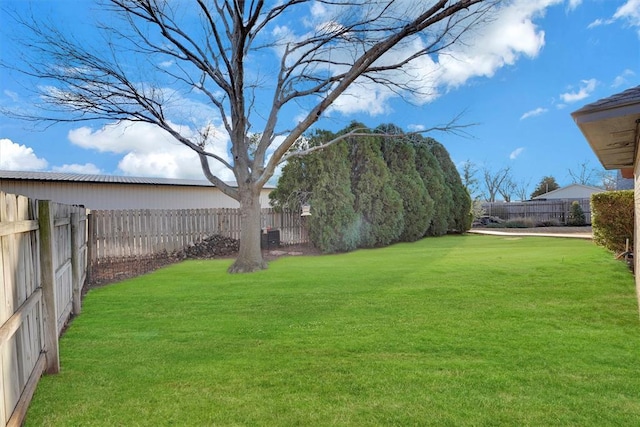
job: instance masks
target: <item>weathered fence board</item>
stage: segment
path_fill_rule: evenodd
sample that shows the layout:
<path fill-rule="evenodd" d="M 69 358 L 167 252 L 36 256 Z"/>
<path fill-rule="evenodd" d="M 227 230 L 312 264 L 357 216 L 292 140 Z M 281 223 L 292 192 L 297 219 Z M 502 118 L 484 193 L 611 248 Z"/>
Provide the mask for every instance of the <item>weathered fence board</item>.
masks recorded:
<path fill-rule="evenodd" d="M 22 422 L 39 378 L 44 371 L 55 372 L 58 365 L 57 344 L 59 332 L 74 310 L 71 301 L 76 290 L 81 289 L 86 272 L 86 225 L 86 212 L 82 208 L 60 205 L 44 201 L 39 202 L 23 197 L 0 192 L 0 303 L 0 420 L 3 426 L 19 426 Z M 50 276 L 44 281 L 43 262 L 49 263 Z M 69 234 L 72 227 L 76 228 L 74 235 L 79 245 L 74 245 Z M 48 225 L 44 225 L 40 211 L 46 211 Z M 74 276 L 71 271 L 74 267 L 74 261 L 78 270 Z M 74 251 L 80 252 L 79 256 L 72 255 Z"/>
<path fill-rule="evenodd" d="M 240 239 L 241 225 L 241 217 L 238 209 L 225 208 L 220 209 L 152 210 L 96 210 L 91 212 L 91 262 L 97 262 L 104 259 L 123 258 L 155 255 L 162 252 L 173 253 L 212 235 L 216 234 L 236 239 Z M 263 209 L 261 223 L 263 229 L 280 229 L 282 244 L 308 243 L 308 236 L 299 212 L 291 212 L 279 213 L 272 209 Z"/>
<path fill-rule="evenodd" d="M 523 218 L 531 218 L 540 221 L 556 220 L 562 224 L 566 223 L 572 204 L 574 200 L 548 200 L 544 201 L 508 202 L 488 202 L 481 204 L 486 215 L 498 217 L 504 220 L 509 220 Z M 584 213 L 587 224 L 591 224 L 590 199 L 575 199 L 580 205 Z"/>
<path fill-rule="evenodd" d="M 40 353 L 42 343 L 40 330 L 37 326 L 37 319 L 40 315 L 39 270 L 37 266 L 38 248 L 36 236 L 37 225 L 28 199 L 0 192 L 0 224 L 4 224 L 0 244 L 0 274 L 2 281 L 0 288 L 0 347 L 2 390 L 2 399 L 0 411 L 1 420 L 6 424 L 13 414 Z"/>

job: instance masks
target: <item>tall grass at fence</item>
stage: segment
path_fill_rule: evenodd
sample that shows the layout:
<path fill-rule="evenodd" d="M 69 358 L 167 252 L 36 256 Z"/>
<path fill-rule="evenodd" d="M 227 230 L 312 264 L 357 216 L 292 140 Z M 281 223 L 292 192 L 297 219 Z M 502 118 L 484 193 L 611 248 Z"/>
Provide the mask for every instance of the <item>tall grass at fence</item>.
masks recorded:
<path fill-rule="evenodd" d="M 640 333 L 633 279 L 625 265 L 589 241 L 535 237 L 504 237 L 468 235 L 426 239 L 416 243 L 330 256 L 281 258 L 267 270 L 251 275 L 226 275 L 229 260 L 187 261 L 132 280 L 89 291 L 81 317 L 77 318 L 61 341 L 62 373 L 42 379 L 27 417 L 27 426 L 90 425 L 94 426 L 239 425 L 578 425 L 582 426 L 635 425 L 640 418 L 640 375 Z"/>

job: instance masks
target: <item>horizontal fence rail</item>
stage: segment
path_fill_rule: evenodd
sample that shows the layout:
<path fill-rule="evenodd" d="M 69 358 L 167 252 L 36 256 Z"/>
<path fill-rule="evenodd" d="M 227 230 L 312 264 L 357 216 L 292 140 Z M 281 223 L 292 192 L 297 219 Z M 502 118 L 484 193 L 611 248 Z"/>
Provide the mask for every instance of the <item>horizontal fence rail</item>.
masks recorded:
<path fill-rule="evenodd" d="M 241 217 L 239 209 L 217 209 L 153 210 L 149 209 L 135 210 L 96 210 L 91 212 L 91 226 L 92 262 L 108 258 L 124 258 L 155 255 L 162 252 L 173 253 L 212 235 L 219 235 L 239 240 L 241 232 Z M 263 230 L 272 229 L 280 229 L 280 239 L 283 244 L 308 243 L 308 237 L 299 212 L 277 212 L 273 209 L 262 209 L 261 226 Z"/>
<path fill-rule="evenodd" d="M 579 203 L 585 215 L 586 223 L 591 225 L 590 199 L 564 199 L 562 200 L 530 201 L 520 202 L 486 202 L 482 204 L 484 214 L 489 216 L 498 217 L 506 221 L 515 219 L 528 218 L 538 221 L 548 221 L 555 220 L 564 225 L 568 219 L 572 203 L 576 201 Z"/>

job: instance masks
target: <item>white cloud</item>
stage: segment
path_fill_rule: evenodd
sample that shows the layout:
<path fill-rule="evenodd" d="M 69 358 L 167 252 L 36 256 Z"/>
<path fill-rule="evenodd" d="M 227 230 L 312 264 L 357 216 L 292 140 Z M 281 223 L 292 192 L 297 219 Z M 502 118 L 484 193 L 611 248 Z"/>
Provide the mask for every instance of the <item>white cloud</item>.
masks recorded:
<path fill-rule="evenodd" d="M 420 124 L 410 124 L 406 127 L 411 131 L 416 132 L 424 131 L 426 127 L 424 125 Z"/>
<path fill-rule="evenodd" d="M 13 101 L 16 102 L 18 102 L 20 98 L 18 94 L 16 92 L 9 90 L 4 90 L 4 92 L 3 93 Z"/>
<path fill-rule="evenodd" d="M 54 172 L 61 172 L 83 174 L 88 174 L 93 175 L 102 174 L 103 172 L 102 170 L 92 163 L 87 163 L 83 164 L 65 164 L 61 166 L 55 166 L 50 169 Z"/>
<path fill-rule="evenodd" d="M 604 25 L 609 25 L 614 23 L 617 21 L 624 21 L 628 25 L 632 27 L 640 27 L 640 0 L 627 0 L 623 5 L 618 8 L 612 17 L 606 19 L 600 18 L 596 19 L 588 25 L 589 29 Z"/>
<path fill-rule="evenodd" d="M 492 78 L 499 69 L 514 64 L 522 57 L 534 58 L 539 55 L 545 43 L 545 32 L 535 22 L 550 7 L 562 4 L 565 0 L 512 0 L 499 7 L 489 19 L 463 35 L 460 41 L 432 56 L 422 56 L 414 60 L 402 70 L 387 71 L 381 76 L 383 80 L 394 82 L 399 87 L 391 88 L 359 78 L 334 104 L 329 110 L 346 114 L 364 112 L 374 116 L 390 112 L 389 101 L 401 95 L 413 103 L 419 105 L 431 102 L 447 90 L 467 84 L 469 80 L 478 77 Z M 416 37 L 406 41 L 380 58 L 376 65 L 389 65 L 409 57 L 429 43 L 426 39 Z M 304 36 L 294 33 L 291 27 L 278 27 L 272 34 L 279 39 L 295 40 Z M 336 49 L 331 52 L 333 62 L 351 63 L 351 54 L 345 50 Z M 333 15 L 324 8 L 320 11 L 313 9 L 309 19 L 328 19 Z M 345 67 L 334 66 L 329 71 L 333 73 L 344 71 Z M 581 1 L 571 0 L 569 5 L 575 9 Z M 408 10 L 416 10 L 416 5 L 412 3 Z M 315 29 L 324 23 L 316 21 Z M 408 4 L 399 1 L 398 6 Z"/>
<path fill-rule="evenodd" d="M 597 80 L 592 78 L 593 79 L 585 80 L 581 81 L 578 89 L 573 91 L 567 92 L 559 95 L 563 102 L 567 103 L 571 103 L 579 101 L 584 99 L 590 96 L 595 89 L 597 84 Z"/>
<path fill-rule="evenodd" d="M 600 18 L 599 18 L 595 20 L 588 25 L 587 28 L 590 29 L 611 23 Z"/>
<path fill-rule="evenodd" d="M 338 111 L 343 114 L 347 115 L 365 111 L 372 116 L 376 116 L 390 112 L 388 101 L 395 96 L 395 93 L 388 87 L 368 82 L 364 82 L 357 80 L 342 94 L 337 98 L 327 111 L 329 115 L 334 111 Z"/>
<path fill-rule="evenodd" d="M 620 75 L 616 76 L 611 86 L 615 88 L 622 86 L 629 83 L 628 78 L 635 76 L 635 73 L 630 69 L 625 69 Z"/>
<path fill-rule="evenodd" d="M 520 118 L 520 120 L 524 120 L 528 118 L 538 116 L 543 114 L 547 112 L 549 110 L 548 109 L 540 107 L 537 108 L 524 113 Z"/>
<path fill-rule="evenodd" d="M 311 13 L 313 17 L 321 17 L 326 15 L 327 11 L 326 7 L 321 3 L 319 2 L 313 2 L 312 6 L 311 7 Z"/>
<path fill-rule="evenodd" d="M 622 20 L 626 21 L 629 25 L 634 26 L 640 26 L 640 0 L 627 0 L 623 5 L 618 8 L 613 16 L 613 20 Z"/>
<path fill-rule="evenodd" d="M 523 147 L 519 147 L 510 153 L 509 157 L 511 160 L 515 160 L 517 158 L 524 152 L 525 148 Z"/>
<path fill-rule="evenodd" d="M 107 125 L 97 130 L 86 127 L 79 128 L 69 132 L 68 138 L 74 144 L 87 149 L 91 149 L 103 152 L 109 152 L 123 155 L 118 164 L 118 169 L 124 174 L 134 176 L 146 176 L 174 178 L 204 179 L 198 156 L 187 147 L 179 143 L 170 135 L 156 126 L 145 123 L 123 122 Z M 229 162 L 228 149 L 228 139 L 225 132 L 212 126 L 213 131 L 207 143 L 207 149 L 220 155 Z M 210 160 L 212 172 L 224 180 L 233 180 L 233 174 L 217 162 Z M 174 125 L 184 135 L 196 138 L 194 130 Z"/>
<path fill-rule="evenodd" d="M 32 148 L 14 142 L 5 138 L 0 140 L 0 169 L 10 170 L 25 171 L 41 170 L 46 168 L 48 164 L 46 160 L 38 157 L 35 153 Z"/>
<path fill-rule="evenodd" d="M 545 43 L 545 32 L 537 27 L 533 20 L 543 14 L 547 8 L 560 2 L 558 0 L 515 0 L 499 10 L 497 16 L 484 27 L 474 31 L 472 40 L 468 40 L 464 43 L 456 44 L 449 50 L 439 55 L 438 60 L 439 64 L 443 69 L 440 82 L 451 87 L 456 87 L 465 83 L 470 79 L 478 76 L 491 77 L 501 68 L 508 65 L 512 65 L 523 55 L 533 59 L 539 54 Z"/>
<path fill-rule="evenodd" d="M 568 4 L 568 8 L 569 10 L 573 10 L 580 6 L 582 2 L 582 0 L 569 0 Z"/>

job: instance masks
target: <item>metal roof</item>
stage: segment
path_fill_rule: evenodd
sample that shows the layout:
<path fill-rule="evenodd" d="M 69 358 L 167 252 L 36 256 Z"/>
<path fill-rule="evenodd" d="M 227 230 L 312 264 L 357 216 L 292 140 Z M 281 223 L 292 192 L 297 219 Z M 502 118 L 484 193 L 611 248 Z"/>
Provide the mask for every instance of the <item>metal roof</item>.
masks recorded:
<path fill-rule="evenodd" d="M 607 169 L 619 169 L 633 167 L 635 158 L 638 135 L 638 128 L 640 121 L 640 86 L 638 86 L 584 106 L 571 114 L 573 118 L 602 164 Z"/>
<path fill-rule="evenodd" d="M 599 193 L 607 191 L 601 188 L 582 184 L 575 183 L 559 188 L 540 195 L 531 199 L 536 200 L 538 199 L 543 200 L 552 196 L 559 194 L 565 193 L 572 190 L 577 188 L 594 193 Z"/>
<path fill-rule="evenodd" d="M 81 174 L 52 172 L 18 171 L 0 170 L 0 179 L 11 180 L 41 181 L 62 182 L 103 183 L 112 184 L 164 185 L 175 186 L 190 186 L 211 187 L 215 186 L 211 182 L 204 180 L 180 179 L 145 177 L 119 176 L 113 175 L 103 175 Z M 226 182 L 232 186 L 236 186 L 236 182 Z M 265 188 L 275 188 L 270 185 L 265 185 Z"/>

